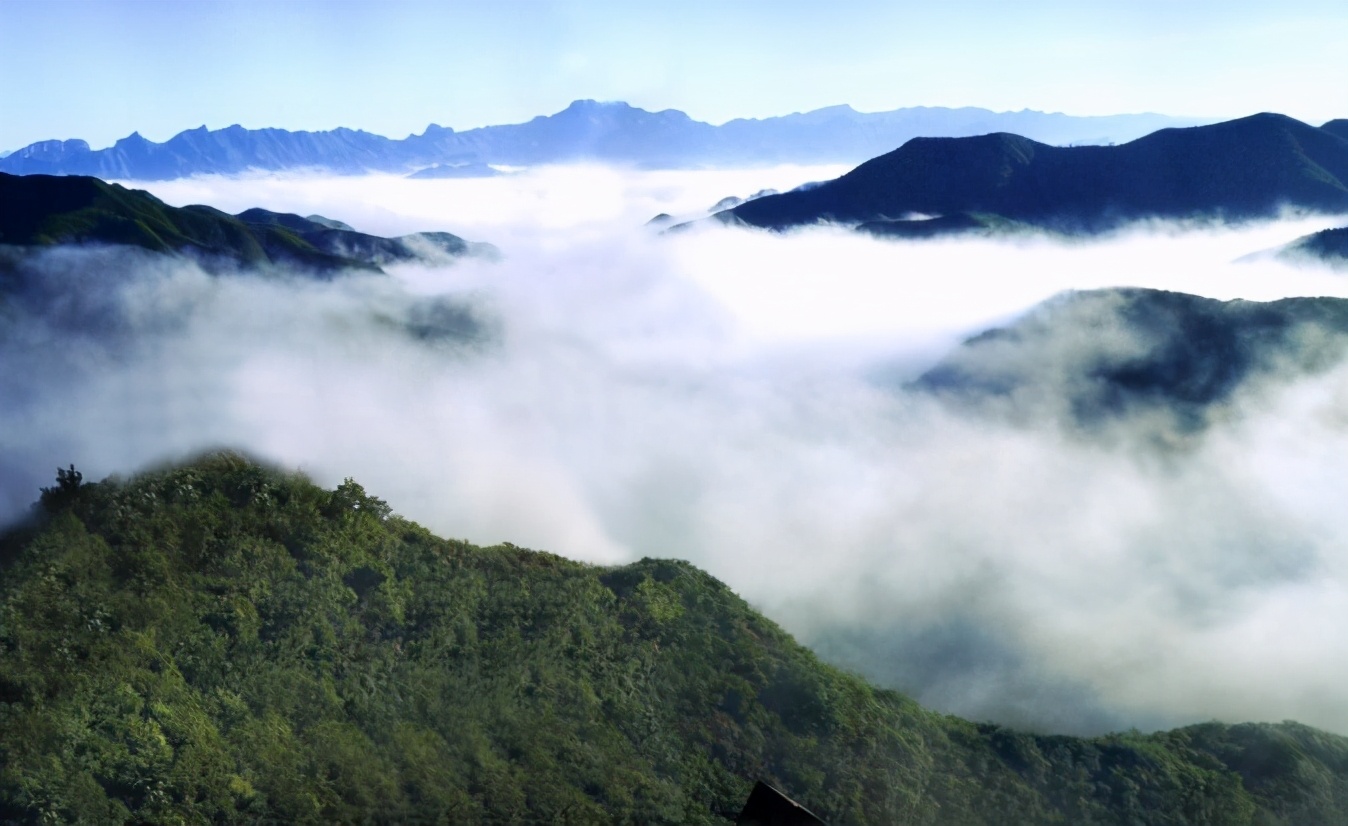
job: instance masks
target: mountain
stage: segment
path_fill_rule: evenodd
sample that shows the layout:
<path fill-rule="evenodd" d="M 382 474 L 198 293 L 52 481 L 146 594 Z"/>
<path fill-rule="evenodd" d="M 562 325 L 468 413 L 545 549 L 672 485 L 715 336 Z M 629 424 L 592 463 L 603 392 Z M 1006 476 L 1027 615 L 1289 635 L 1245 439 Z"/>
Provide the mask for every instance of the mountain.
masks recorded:
<path fill-rule="evenodd" d="M 1343 138 L 1348 139 L 1348 119 L 1335 119 L 1322 125 L 1322 129 Z"/>
<path fill-rule="evenodd" d="M 1282 250 L 1280 255 L 1294 259 L 1309 257 L 1337 266 L 1348 266 L 1348 226 L 1323 230 L 1297 239 Z"/>
<path fill-rule="evenodd" d="M 1002 133 L 962 138 L 915 138 L 894 151 L 868 161 L 839 178 L 809 189 L 758 199 L 719 213 L 722 221 L 776 229 L 825 221 L 855 224 L 958 213 L 984 214 L 1066 231 L 1098 230 L 1137 218 L 1245 218 L 1271 216 L 1286 207 L 1329 212 L 1348 212 L 1348 138 L 1337 134 L 1339 121 L 1320 129 L 1277 114 L 1262 114 L 1223 123 L 1180 129 L 1164 129 L 1120 146 L 1052 147 L 1018 135 Z"/>
<path fill-rule="evenodd" d="M 1280 381 L 1324 371 L 1348 356 L 1348 298 L 1289 298 L 1270 302 L 1224 301 L 1159 290 L 1128 288 L 1066 293 L 1035 308 L 1007 327 L 991 329 L 968 340 L 914 382 L 912 387 L 967 406 L 973 404 L 1020 416 L 1048 411 L 1077 426 L 1097 426 L 1144 414 L 1141 420 L 1154 423 L 1161 413 L 1182 430 L 1198 429 L 1242 387 L 1253 380 Z M 1081 330 L 1099 331 L 1083 337 Z"/>
<path fill-rule="evenodd" d="M 1196 124 L 1201 121 L 1150 114 L 1080 117 L 1027 110 L 997 113 L 978 108 L 913 107 L 878 113 L 861 113 L 844 104 L 810 112 L 760 120 L 732 120 L 720 127 L 731 141 L 754 149 L 747 157 L 762 157 L 778 163 L 793 162 L 805 153 L 834 162 L 854 162 L 889 151 L 912 138 L 923 136 L 959 137 L 1011 131 L 1053 145 L 1118 143 L 1167 127 Z"/>
<path fill-rule="evenodd" d="M 1135 732 L 1089 739 L 1025 734 L 927 712 L 908 699 L 825 665 L 714 578 L 684 562 L 652 559 L 605 569 L 507 545 L 485 548 L 434 537 L 349 479 L 332 491 L 226 452 L 133 478 L 88 484 L 72 466 L 43 492 L 30 520 L 0 537 L 0 822 L 199 823 L 540 823 L 729 824 L 760 779 L 833 824 L 1330 824 L 1348 819 L 1348 739 L 1295 724 L 1198 725 L 1148 736 Z"/>
<path fill-rule="evenodd" d="M 276 263 L 327 274 L 346 269 L 377 271 L 385 264 L 416 260 L 437 260 L 486 250 L 486 245 L 475 245 L 448 233 L 422 233 L 389 239 L 356 232 L 338 222 L 316 216 L 317 220 L 252 208 L 234 217 L 208 206 L 171 207 L 143 190 L 135 190 L 86 176 L 13 175 L 0 173 L 0 245 L 28 248 L 70 243 L 126 245 L 161 253 L 192 255 L 208 265 L 219 263 L 249 267 Z"/>
<path fill-rule="evenodd" d="M 906 219 L 865 221 L 857 226 L 857 230 L 879 237 L 906 239 L 928 239 L 959 235 L 1002 235 L 1017 231 L 1030 231 L 1033 227 L 990 214 L 980 214 L 961 212 L 953 212 L 946 215 Z"/>
<path fill-rule="evenodd" d="M 486 164 L 478 162 L 469 162 L 458 164 L 434 164 L 406 176 L 410 179 L 474 178 L 495 177 L 504 173 Z"/>
<path fill-rule="evenodd" d="M 870 114 L 842 106 L 760 120 L 733 120 L 719 127 L 698 121 L 677 110 L 650 112 L 623 104 L 577 100 L 560 112 L 518 124 L 490 126 L 460 132 L 432 124 L 421 134 L 397 140 L 350 129 L 314 132 L 267 129 L 249 130 L 237 125 L 214 131 L 201 127 L 180 133 L 164 143 L 152 143 L 135 132 L 108 149 L 93 150 L 82 140 L 51 140 L 34 143 L 0 160 L 0 171 L 16 174 L 80 174 L 109 179 L 162 180 L 196 175 L 312 169 L 341 174 L 373 172 L 416 173 L 425 169 L 537 164 L 589 160 L 663 168 L 808 163 L 855 163 L 889 150 L 918 135 L 969 135 L 1010 129 L 1049 143 L 1086 143 L 1125 140 L 1165 127 L 1195 122 L 1151 114 L 1081 117 L 1033 112 L 997 113 L 981 109 L 913 108 Z"/>

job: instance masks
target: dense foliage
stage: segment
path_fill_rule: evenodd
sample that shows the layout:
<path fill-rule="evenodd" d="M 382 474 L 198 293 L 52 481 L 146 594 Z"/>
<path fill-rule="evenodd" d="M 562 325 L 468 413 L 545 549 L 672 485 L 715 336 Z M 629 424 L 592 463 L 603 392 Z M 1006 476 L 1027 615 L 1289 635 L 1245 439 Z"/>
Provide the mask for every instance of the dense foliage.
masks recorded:
<path fill-rule="evenodd" d="M 655 560 L 603 569 L 508 545 L 486 549 L 434 537 L 349 480 L 332 492 L 227 453 L 130 480 L 86 484 L 73 467 L 43 492 L 32 522 L 5 535 L 0 548 L 0 821 L 112 823 L 566 823 L 717 824 L 733 819 L 756 777 L 776 783 L 834 824 L 950 823 L 1307 824 L 1348 820 L 1348 740 L 1293 724 L 1227 726 L 1210 724 L 1152 736 L 1129 734 L 1093 739 L 1033 736 L 932 714 L 907 699 L 826 666 L 708 575 L 683 562 Z"/>

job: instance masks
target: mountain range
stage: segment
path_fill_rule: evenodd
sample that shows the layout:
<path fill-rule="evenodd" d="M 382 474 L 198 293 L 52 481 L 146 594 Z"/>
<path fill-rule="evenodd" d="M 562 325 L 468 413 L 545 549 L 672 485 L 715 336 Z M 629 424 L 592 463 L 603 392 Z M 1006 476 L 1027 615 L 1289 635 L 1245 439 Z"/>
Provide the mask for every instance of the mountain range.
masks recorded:
<path fill-rule="evenodd" d="M 271 264 L 328 275 L 346 269 L 378 272 L 383 265 L 409 261 L 437 261 L 472 253 L 491 253 L 490 245 L 470 243 L 450 233 L 429 231 L 390 239 L 358 232 L 346 224 L 319 216 L 304 217 L 253 208 L 233 216 L 209 206 L 193 205 L 180 208 L 169 206 L 149 193 L 85 176 L 15 175 L 0 173 L 0 245 L 19 250 L 67 244 L 99 244 L 137 247 L 158 253 L 190 255 L 204 264 L 254 268 Z"/>
<path fill-rule="evenodd" d="M 788 163 L 857 163 L 888 151 L 916 136 L 963 136 L 1010 130 L 1049 144 L 1109 143 L 1127 140 L 1166 127 L 1199 122 L 1154 114 L 1081 117 L 1031 111 L 999 113 L 977 108 L 905 108 L 887 112 L 861 113 L 845 105 L 765 119 L 737 119 L 718 126 L 698 121 L 677 110 L 651 112 L 624 104 L 577 100 L 557 114 L 536 117 L 526 123 L 457 130 L 432 124 L 421 134 L 398 140 L 347 128 L 316 132 L 231 127 L 210 131 L 205 126 L 183 132 L 160 144 L 134 133 L 105 149 L 94 150 L 83 140 L 45 140 L 0 157 L 0 172 L 90 175 L 106 179 L 161 180 L 206 174 L 232 175 L 253 171 L 318 170 L 344 175 L 372 172 L 413 173 L 429 168 L 482 172 L 485 165 L 527 165 L 589 160 L 657 168 L 737 166 Z"/>
<path fill-rule="evenodd" d="M 568 823 L 727 824 L 759 779 L 777 786 L 831 823 L 1330 824 L 1348 819 L 1348 739 L 1298 724 L 1206 723 L 1148 735 L 1132 732 L 1087 738 L 1039 735 L 943 715 L 824 663 L 715 579 L 685 562 L 653 559 L 601 568 L 507 545 L 485 548 L 433 536 L 349 479 L 332 491 L 230 452 L 127 479 L 88 483 L 72 467 L 41 493 L 29 520 L 0 534 L 0 822 Z M 1223 302 L 1148 289 L 1064 295 L 1007 327 L 971 339 L 917 381 L 914 389 L 975 407 L 1058 399 L 1076 426 L 1091 427 L 1135 411 L 1169 410 L 1193 427 L 1251 377 L 1321 371 L 1348 353 L 1348 301 Z M 173 208 L 144 192 L 81 176 L 0 176 L 0 244 L 46 250 L 70 243 L 110 244 L 243 266 L 296 265 L 323 273 L 400 261 L 399 240 L 363 235 L 334 219 L 252 210 L 232 215 L 204 206 Z M 475 321 L 442 307 L 442 318 L 409 320 L 409 333 L 462 332 Z M 450 235 L 443 254 L 471 252 L 472 246 Z M 1081 329 L 1116 333 L 1082 347 Z M 0 305 L 9 314 L 34 305 Z"/>
<path fill-rule="evenodd" d="M 1288 208 L 1328 213 L 1348 212 L 1348 121 L 1336 119 L 1318 128 L 1282 115 L 1265 113 L 1222 123 L 1184 128 L 1167 128 L 1118 146 L 1053 147 L 1020 135 L 1001 133 L 956 138 L 922 137 L 864 163 L 839 178 L 795 191 L 755 199 L 716 214 L 720 221 L 779 230 L 819 222 L 839 223 L 875 233 L 911 237 L 986 230 L 1016 223 L 1067 232 L 1096 231 L 1141 218 L 1241 219 L 1273 216 Z"/>

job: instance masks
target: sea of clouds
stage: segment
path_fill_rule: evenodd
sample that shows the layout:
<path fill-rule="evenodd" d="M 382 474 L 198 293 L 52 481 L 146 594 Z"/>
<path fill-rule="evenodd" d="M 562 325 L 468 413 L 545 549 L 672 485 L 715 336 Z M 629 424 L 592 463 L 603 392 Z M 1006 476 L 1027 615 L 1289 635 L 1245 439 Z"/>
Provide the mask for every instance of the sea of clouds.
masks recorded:
<path fill-rule="evenodd" d="M 946 711 L 1054 731 L 1089 732 L 1209 720 L 1298 720 L 1348 734 L 1348 542 L 1348 369 L 1247 382 L 1203 432 L 1169 440 L 1156 416 L 1124 417 L 1099 439 L 1050 417 L 999 419 L 904 388 L 969 335 L 1010 321 L 1060 291 L 1131 285 L 1258 301 L 1293 295 L 1348 296 L 1343 273 L 1256 255 L 1340 220 L 1296 218 L 1237 227 L 1139 226 L 1090 243 L 1035 240 L 881 241 L 828 227 L 781 235 L 709 226 L 663 235 L 643 224 L 658 212 L 696 218 L 720 198 L 832 177 L 842 169 L 789 167 L 738 172 L 647 172 L 569 165 L 480 180 L 413 181 L 390 176 L 207 178 L 140 185 L 168 202 L 320 214 L 382 236 L 441 229 L 498 246 L 501 256 L 324 281 L 281 272 L 211 276 L 190 263 L 115 249 L 52 249 L 31 265 L 29 287 L 7 305 L 0 337 L 0 517 L 16 518 L 67 463 L 96 479 L 227 446 L 308 474 L 328 487 L 349 476 L 435 532 L 480 543 L 507 541 L 606 565 L 651 555 L 689 559 L 724 581 L 824 656 Z M 1111 346 L 1087 330 L 1054 346 Z"/>

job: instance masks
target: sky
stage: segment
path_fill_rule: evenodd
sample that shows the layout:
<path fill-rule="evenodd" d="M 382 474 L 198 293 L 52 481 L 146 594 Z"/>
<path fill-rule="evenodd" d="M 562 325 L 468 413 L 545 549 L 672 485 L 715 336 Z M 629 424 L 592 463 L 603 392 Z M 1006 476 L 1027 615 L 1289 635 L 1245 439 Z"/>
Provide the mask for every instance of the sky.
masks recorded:
<path fill-rule="evenodd" d="M 1127 356 L 1137 341 L 1114 335 L 1108 299 L 1042 341 L 1042 404 L 1012 410 L 950 409 L 901 387 L 972 333 L 1009 320 L 1062 290 L 1143 284 L 1227 299 L 1348 294 L 1342 273 L 1260 254 L 1346 217 L 1295 218 L 1244 227 L 1142 227 L 1086 244 L 1001 240 L 897 245 L 826 227 L 780 236 L 715 227 L 664 238 L 641 228 L 658 211 L 693 218 L 724 196 L 830 178 L 840 167 L 676 173 L 570 166 L 463 181 L 262 176 L 139 183 L 167 202 L 325 214 L 379 235 L 442 229 L 498 245 L 504 256 L 319 285 L 300 278 L 212 278 L 189 263 L 102 249 L 54 249 L 36 259 L 32 309 L 0 329 L 0 521 L 21 513 L 54 468 L 74 462 L 92 479 L 226 444 L 307 473 L 328 487 L 348 476 L 438 533 L 484 543 L 504 540 L 603 563 L 654 555 L 691 559 L 828 656 L 946 711 L 1066 732 L 1289 717 L 1347 734 L 1348 639 L 1347 516 L 1338 495 L 1348 457 L 1348 366 L 1248 382 L 1199 437 L 1146 410 L 1091 439 L 1061 422 L 1074 357 L 1108 346 Z M 603 3 L 36 2 L 0 0 L 0 150 L 50 138 L 84 138 L 97 148 L 137 130 L 154 141 L 200 125 L 326 129 L 344 125 L 400 138 L 433 122 L 458 128 L 527 120 L 583 97 L 680 110 L 713 123 L 848 103 L 865 112 L 921 105 L 1221 117 L 1275 110 L 1315 123 L 1348 115 L 1348 2 L 1171 2 Z M 446 309 L 470 309 L 490 334 L 471 346 L 410 338 L 400 325 Z"/>
<path fill-rule="evenodd" d="M 0 152 L 41 140 L 83 138 L 99 149 L 135 131 L 156 142 L 195 126 L 305 129 L 358 128 L 400 139 L 433 122 L 458 129 L 520 121 L 561 110 L 573 99 L 623 100 L 651 111 L 674 107 L 707 122 L 778 115 L 844 103 L 866 112 L 913 106 L 979 106 L 1001 111 L 1027 108 L 1086 116 L 1148 111 L 1192 117 L 1233 117 L 1274 110 L 1315 123 L 1348 115 L 1348 5 L 1339 0 L 1270 2 L 1189 0 L 970 2 L 719 2 L 647 3 L 541 0 L 498 2 L 375 2 L 336 1 L 0 0 Z"/>

